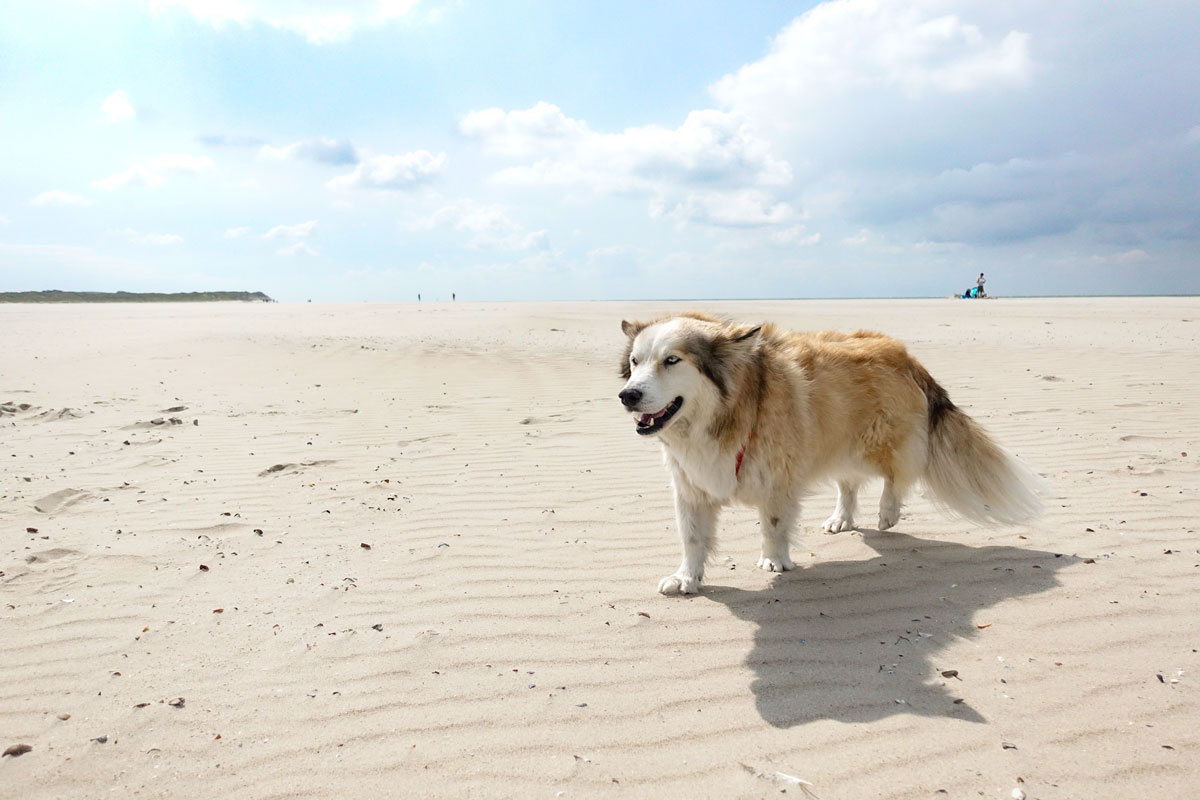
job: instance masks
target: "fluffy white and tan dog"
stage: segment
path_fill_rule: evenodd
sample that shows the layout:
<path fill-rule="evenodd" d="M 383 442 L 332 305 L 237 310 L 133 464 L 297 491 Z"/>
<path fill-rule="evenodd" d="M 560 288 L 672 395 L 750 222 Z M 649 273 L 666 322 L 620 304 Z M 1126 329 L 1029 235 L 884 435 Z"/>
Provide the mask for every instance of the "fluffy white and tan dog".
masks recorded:
<path fill-rule="evenodd" d="M 837 506 L 822 527 L 831 533 L 854 527 L 859 485 L 871 476 L 884 478 L 877 528 L 887 530 L 898 522 L 904 493 L 920 480 L 947 509 L 984 524 L 1029 521 L 1041 511 L 1041 480 L 1024 465 L 996 444 L 978 424 L 951 402 L 945 391 L 897 340 L 870 331 L 793 333 L 769 325 L 739 325 L 696 312 L 647 322 L 621 322 L 629 341 L 620 367 L 626 382 L 618 397 L 634 418 L 638 434 L 658 437 L 671 478 L 684 557 L 677 571 L 661 580 L 658 590 L 664 594 L 697 593 L 712 546 L 719 509 L 735 501 L 759 509 L 762 530 L 761 569 L 779 572 L 795 568 L 788 550 L 802 495 L 819 479 L 834 478 L 838 489 Z"/>

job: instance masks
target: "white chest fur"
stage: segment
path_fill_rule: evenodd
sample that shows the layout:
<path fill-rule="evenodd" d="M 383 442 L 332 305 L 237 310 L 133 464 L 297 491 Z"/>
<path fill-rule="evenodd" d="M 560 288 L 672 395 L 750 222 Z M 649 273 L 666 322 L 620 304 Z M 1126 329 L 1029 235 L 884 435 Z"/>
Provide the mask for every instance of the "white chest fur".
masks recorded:
<path fill-rule="evenodd" d="M 663 442 L 664 460 L 676 481 L 683 479 L 693 487 L 702 491 L 721 503 L 730 502 L 738 488 L 739 476 L 737 468 L 737 453 L 723 451 L 716 442 L 710 440 L 690 441 L 675 443 Z M 744 468 L 740 477 L 748 477 Z"/>

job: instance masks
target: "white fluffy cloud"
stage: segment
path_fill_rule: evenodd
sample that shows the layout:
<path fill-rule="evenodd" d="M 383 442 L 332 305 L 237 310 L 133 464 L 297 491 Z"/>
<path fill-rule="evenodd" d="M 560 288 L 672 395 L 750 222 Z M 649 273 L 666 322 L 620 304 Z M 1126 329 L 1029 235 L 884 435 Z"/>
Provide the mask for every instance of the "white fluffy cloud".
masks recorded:
<path fill-rule="evenodd" d="M 126 170 L 95 181 L 92 185 L 102 189 L 111 190 L 125 186 L 136 185 L 155 187 L 164 184 L 169 176 L 178 175 L 195 175 L 205 171 L 213 166 L 212 160 L 206 157 L 183 154 L 163 154 L 135 164 Z"/>
<path fill-rule="evenodd" d="M 558 106 L 541 101 L 529 109 L 506 111 L 494 108 L 469 113 L 460 121 L 460 131 L 497 157 L 524 161 L 498 170 L 495 177 L 500 183 L 547 187 L 584 187 L 603 194 L 640 194 L 650 197 L 650 215 L 670 217 L 681 223 L 742 227 L 779 224 L 793 216 L 792 207 L 773 198 L 771 192 L 790 183 L 792 176 L 790 164 L 774 155 L 771 148 L 745 116 L 712 109 L 692 111 L 676 129 L 657 125 L 631 127 L 617 133 L 594 132 L 586 122 L 568 117 Z"/>
<path fill-rule="evenodd" d="M 796 169 L 799 183 L 808 184 L 846 165 L 877 169 L 958 163 L 971 152 L 996 147 L 1003 141 L 994 128 L 998 119 L 1007 118 L 1039 90 L 1039 44 L 1044 57 L 1046 44 L 1027 28 L 1031 14 L 1006 14 L 965 0 L 913 0 L 904 3 L 873 0 L 828 0 L 795 19 L 773 40 L 766 55 L 723 77 L 708 87 L 719 108 L 747 118 Z M 1014 7 L 1026 0 L 1011 0 Z"/>
<path fill-rule="evenodd" d="M 287 256 L 303 255 L 312 256 L 318 256 L 318 251 L 309 241 L 315 232 L 318 224 L 318 220 L 311 220 L 291 225 L 277 225 L 268 230 L 261 238 L 269 240 L 291 240 L 291 244 L 284 245 L 275 251 L 276 255 Z"/>
<path fill-rule="evenodd" d="M 397 155 L 371 155 L 363 157 L 353 172 L 330 180 L 329 185 L 334 188 L 367 188 L 397 190 L 409 189 L 428 182 L 443 170 L 446 160 L 446 153 L 433 154 L 425 149 Z"/>
<path fill-rule="evenodd" d="M 285 256 L 299 255 L 318 256 L 318 251 L 306 241 L 297 241 L 290 245 L 277 249 L 275 254 Z"/>
<path fill-rule="evenodd" d="M 271 228 L 263 237 L 266 239 L 307 239 L 314 233 L 318 223 L 317 219 L 292 225 L 278 225 Z"/>
<path fill-rule="evenodd" d="M 337 139 L 320 137 L 299 141 L 282 147 L 264 146 L 259 150 L 263 157 L 281 160 L 304 160 L 339 166 L 359 163 L 360 158 L 359 151 L 348 139 Z"/>
<path fill-rule="evenodd" d="M 548 234 L 546 230 L 527 232 L 511 218 L 505 209 L 497 205 L 482 205 L 468 199 L 463 199 L 442 207 L 430 215 L 416 220 L 411 227 L 417 230 L 430 230 L 446 228 L 468 234 L 467 246 L 474 249 L 512 251 L 549 248 Z"/>
<path fill-rule="evenodd" d="M 241 135 L 213 134 L 204 134 L 196 136 L 196 140 L 208 147 L 217 148 L 260 148 L 265 142 L 256 137 Z"/>
<path fill-rule="evenodd" d="M 1120 3 L 1097 25 L 1094 6 L 1082 0 L 1061 0 L 1051 15 L 1035 0 L 982 5 L 958 0 L 912 0 L 902 3 L 867 0 L 828 0 L 792 21 L 772 42 L 766 55 L 713 82 L 709 90 L 721 110 L 745 119 L 795 171 L 795 181 L 774 196 L 811 215 L 810 229 L 833 228 L 823 240 L 829 246 L 887 248 L 961 244 L 984 248 L 1032 240 L 1070 242 L 1122 252 L 1147 251 L 1148 241 L 1200 239 L 1200 152 L 1195 103 L 1180 103 L 1178 97 L 1195 94 L 1186 77 L 1200 67 L 1197 51 L 1163 29 L 1162 16 Z M 1194 29 L 1200 20 L 1196 9 L 1179 6 L 1170 13 L 1176 24 Z M 1120 112 L 1127 102 L 1137 114 Z"/>
<path fill-rule="evenodd" d="M 91 201 L 79 195 L 60 190 L 49 190 L 38 195 L 29 201 L 30 206 L 83 206 L 90 205 Z"/>
<path fill-rule="evenodd" d="M 244 237 L 251 233 L 251 228 L 247 226 L 241 226 L 239 227 L 229 228 L 222 234 L 223 238 L 235 239 Z"/>
<path fill-rule="evenodd" d="M 461 133 L 480 142 L 486 151 L 508 157 L 542 156 L 531 164 L 509 168 L 498 174 L 502 180 L 513 183 L 553 185 L 586 184 L 603 191 L 652 190 L 661 184 L 784 185 L 792 178 L 789 164 L 772 156 L 768 143 L 757 135 L 744 117 L 715 110 L 692 111 L 678 129 L 652 125 L 629 128 L 619 133 L 595 133 L 585 122 L 567 117 L 557 106 L 541 101 L 531 108 L 506 112 L 495 108 L 468 113 L 459 124 Z"/>
<path fill-rule="evenodd" d="M 778 245 L 810 247 L 821 243 L 822 237 L 820 233 L 810 233 L 804 225 L 796 225 L 790 227 L 777 230 L 770 234 L 770 241 Z"/>
<path fill-rule="evenodd" d="M 540 101 L 528 109 L 505 111 L 497 107 L 469 112 L 460 122 L 460 131 L 469 138 L 480 140 L 488 151 L 505 155 L 524 156 L 564 150 L 592 134 L 585 123 L 566 117 L 558 106 L 544 101 Z"/>
<path fill-rule="evenodd" d="M 681 223 L 692 223 L 722 227 L 743 228 L 779 225 L 794 219 L 793 209 L 787 203 L 775 201 L 769 194 L 756 190 L 718 191 L 691 191 L 674 205 L 652 204 L 651 215 L 671 218 Z"/>
<path fill-rule="evenodd" d="M 694 110 L 677 126 L 639 125 L 603 132 L 546 100 L 521 109 L 488 108 L 461 117 L 459 131 L 495 162 L 494 183 L 565 194 L 577 203 L 590 194 L 645 198 L 650 216 L 682 225 L 759 230 L 770 245 L 819 247 L 852 259 L 865 251 L 891 254 L 961 246 L 987 249 L 1032 240 L 1055 241 L 1063 248 L 1082 245 L 1112 253 L 1157 252 L 1149 244 L 1200 240 L 1200 132 L 1190 77 L 1200 68 L 1200 53 L 1162 21 L 1190 29 L 1200 27 L 1200 10 L 1182 3 L 1154 15 L 1130 3 L 1111 7 L 1100 24 L 1087 0 L 1060 0 L 1051 15 L 1039 0 L 986 4 L 957 0 L 826 0 L 786 25 L 761 57 L 715 80 L 709 87 L 714 107 Z"/>
<path fill-rule="evenodd" d="M 173 8 L 182 9 L 199 20 L 219 28 L 231 24 L 246 26 L 259 23 L 300 35 L 314 45 L 323 45 L 345 41 L 358 29 L 377 26 L 408 15 L 417 4 L 418 0 L 339 0 L 337 4 L 319 2 L 315 0 L 149 0 L 150 9 L 160 13 Z"/>
<path fill-rule="evenodd" d="M 881 90 L 913 98 L 930 93 L 958 93 L 1001 86 L 1020 86 L 1028 83 L 1034 73 L 1028 34 L 1022 31 L 985 32 L 977 25 L 964 20 L 951 9 L 959 3 L 931 0 L 901 3 L 872 0 L 836 0 L 820 4 L 791 23 L 774 39 L 768 55 L 719 80 L 710 90 L 724 107 L 753 110 L 757 116 L 786 113 L 800 107 L 817 110 L 826 97 Z M 801 117 L 799 125 L 811 121 Z"/>
<path fill-rule="evenodd" d="M 117 90 L 107 97 L 101 105 L 101 111 L 110 123 L 118 123 L 127 121 L 136 117 L 136 112 L 125 90 Z"/>

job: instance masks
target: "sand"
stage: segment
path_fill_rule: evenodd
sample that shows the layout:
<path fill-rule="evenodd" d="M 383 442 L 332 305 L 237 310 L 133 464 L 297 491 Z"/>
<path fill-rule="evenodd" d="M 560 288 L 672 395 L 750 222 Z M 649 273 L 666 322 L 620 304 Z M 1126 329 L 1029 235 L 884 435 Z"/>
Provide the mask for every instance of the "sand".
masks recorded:
<path fill-rule="evenodd" d="M 0 747 L 27 743 L 32 751 L 0 759 L 0 795 L 7 797 L 629 797 L 1010 798 L 1195 798 L 1200 777 L 1200 544 L 1199 299 L 947 300 L 584 304 L 4 306 L 0 319 L 0 459 Z M 669 489 L 656 444 L 638 437 L 617 403 L 620 319 L 691 307 L 800 328 L 875 328 L 903 338 L 957 401 L 1053 484 L 1047 516 L 1030 526 L 988 529 L 940 516 L 925 498 L 912 497 L 896 532 L 819 532 L 833 499 L 824 488 L 806 503 L 795 572 L 780 576 L 758 571 L 755 513 L 736 509 L 723 517 L 719 549 L 702 596 L 666 599 L 654 590 L 679 559 Z"/>

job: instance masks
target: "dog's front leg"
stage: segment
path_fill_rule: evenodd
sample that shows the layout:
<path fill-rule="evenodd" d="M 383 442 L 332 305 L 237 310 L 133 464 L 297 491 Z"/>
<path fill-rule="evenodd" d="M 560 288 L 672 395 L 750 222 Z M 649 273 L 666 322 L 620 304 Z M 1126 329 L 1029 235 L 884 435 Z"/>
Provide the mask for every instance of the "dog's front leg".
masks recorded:
<path fill-rule="evenodd" d="M 799 512 L 799 503 L 787 496 L 772 499 L 766 504 L 759 507 L 762 536 L 762 552 L 757 566 L 767 571 L 778 572 L 793 570 L 795 566 L 789 554 L 791 534 Z"/>
<path fill-rule="evenodd" d="M 675 574 L 663 578 L 659 585 L 659 592 L 668 595 L 697 593 L 699 589 L 715 531 L 720 506 L 710 498 L 677 478 L 675 482 L 675 499 L 677 523 L 682 542 L 683 555 L 681 563 Z"/>

